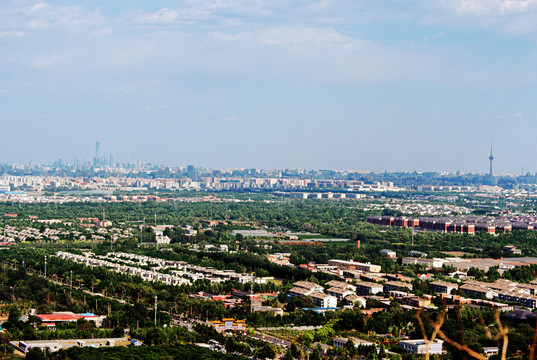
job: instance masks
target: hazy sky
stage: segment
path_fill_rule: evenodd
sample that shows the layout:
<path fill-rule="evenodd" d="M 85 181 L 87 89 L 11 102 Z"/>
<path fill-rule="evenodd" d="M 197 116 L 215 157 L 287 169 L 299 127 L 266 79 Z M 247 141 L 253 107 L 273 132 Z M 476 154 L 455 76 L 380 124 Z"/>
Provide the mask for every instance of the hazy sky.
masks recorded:
<path fill-rule="evenodd" d="M 222 167 L 323 168 L 385 171 L 454 171 L 487 172 L 491 138 L 494 144 L 495 170 L 503 172 L 537 171 L 537 0 L 319 0 L 214 0 L 115 0 L 59 1 L 1 0 L 0 11 L 0 161 L 48 163 L 54 159 L 93 158 L 95 141 L 101 141 L 102 152 L 113 152 L 116 161 L 141 158 L 152 163 Z"/>

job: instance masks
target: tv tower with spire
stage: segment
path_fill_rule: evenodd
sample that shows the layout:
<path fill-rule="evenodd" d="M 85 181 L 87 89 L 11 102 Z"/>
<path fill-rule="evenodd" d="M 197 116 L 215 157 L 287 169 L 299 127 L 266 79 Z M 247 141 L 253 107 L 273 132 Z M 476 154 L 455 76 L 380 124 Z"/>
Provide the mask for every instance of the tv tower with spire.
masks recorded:
<path fill-rule="evenodd" d="M 489 159 L 490 161 L 490 169 L 489 174 L 492 179 L 493 176 L 493 163 L 494 157 L 492 151 L 492 141 L 491 143 L 491 147 Z"/>

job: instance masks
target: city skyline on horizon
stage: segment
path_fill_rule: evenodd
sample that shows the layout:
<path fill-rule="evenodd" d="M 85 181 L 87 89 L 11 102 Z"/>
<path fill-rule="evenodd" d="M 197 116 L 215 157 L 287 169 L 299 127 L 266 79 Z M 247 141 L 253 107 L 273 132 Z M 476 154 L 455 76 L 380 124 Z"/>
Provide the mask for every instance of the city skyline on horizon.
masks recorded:
<path fill-rule="evenodd" d="M 488 146 L 491 138 L 494 142 L 494 173 L 537 172 L 536 152 L 537 106 L 533 99 L 537 89 L 537 1 L 480 0 L 473 2 L 411 1 L 400 4 L 387 0 L 344 4 L 328 0 L 307 0 L 296 5 L 263 0 L 254 2 L 200 0 L 111 3 L 100 0 L 93 2 L 10 0 L 0 3 L 0 64 L 0 125 L 5 135 L 0 145 L 0 162 L 45 163 L 59 159 L 71 161 L 73 155 L 91 161 L 95 140 L 103 143 L 103 152 L 113 153 L 117 163 L 136 159 L 175 166 L 190 164 L 205 167 L 260 168 L 356 169 L 360 171 L 439 171 L 474 173 L 489 173 Z"/>
<path fill-rule="evenodd" d="M 395 170 L 391 171 L 387 170 L 379 171 L 363 169 L 339 168 L 316 168 L 294 167 L 261 167 L 257 166 L 241 167 L 211 166 L 198 165 L 189 163 L 181 164 L 171 164 L 159 162 L 153 162 L 140 158 L 134 159 L 128 158 L 124 161 L 115 161 L 114 155 L 111 151 L 107 154 L 100 154 L 101 141 L 95 141 L 95 153 L 93 158 L 84 157 L 80 157 L 76 155 L 72 156 L 72 162 L 65 158 L 60 158 L 42 163 L 36 163 L 31 160 L 25 163 L 4 161 L 4 164 L 36 165 L 43 166 L 55 165 L 76 166 L 85 166 L 92 165 L 96 167 L 103 167 L 124 166 L 133 165 L 137 168 L 148 165 L 161 167 L 165 167 L 186 169 L 190 166 L 201 169 L 211 170 L 226 169 L 235 169 L 244 170 L 248 169 L 263 170 L 280 170 L 303 171 L 331 171 L 355 173 L 379 173 L 384 172 L 395 173 L 399 172 L 406 173 L 416 172 L 421 173 L 434 172 L 442 174 L 473 174 L 495 176 L 523 176 L 531 173 L 522 168 L 520 173 L 513 173 L 509 172 L 497 173 L 493 172 L 493 163 L 494 158 L 491 144 L 489 159 L 489 170 L 484 172 L 472 171 L 462 171 L 459 169 L 453 171 L 445 170 L 425 170 L 421 171 L 413 170 Z M 532 173 L 537 174 L 537 172 Z"/>

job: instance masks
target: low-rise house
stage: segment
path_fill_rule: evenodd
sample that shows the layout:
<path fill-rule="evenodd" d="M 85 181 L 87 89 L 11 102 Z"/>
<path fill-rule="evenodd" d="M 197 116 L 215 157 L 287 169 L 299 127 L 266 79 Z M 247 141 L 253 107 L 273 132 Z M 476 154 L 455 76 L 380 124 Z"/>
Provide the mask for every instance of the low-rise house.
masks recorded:
<path fill-rule="evenodd" d="M 441 268 L 444 264 L 448 262 L 448 260 L 435 258 L 435 259 L 420 258 L 410 257 L 406 257 L 402 259 L 402 264 L 405 265 L 410 264 L 414 264 L 423 265 L 430 268 Z"/>
<path fill-rule="evenodd" d="M 65 324 L 71 322 L 75 322 L 80 319 L 84 319 L 82 315 L 78 315 L 71 312 L 56 312 L 52 314 L 36 314 L 35 317 L 39 320 L 41 325 L 49 327 L 54 327 L 58 324 Z"/>
<path fill-rule="evenodd" d="M 522 251 L 514 246 L 512 245 L 508 245 L 502 248 L 503 253 L 504 252 L 512 254 L 521 255 L 522 253 Z"/>
<path fill-rule="evenodd" d="M 442 349 L 443 341 L 436 339 L 431 342 L 427 342 L 423 339 L 418 339 L 414 340 L 405 340 L 399 342 L 399 346 L 411 354 L 442 354 Z"/>
<path fill-rule="evenodd" d="M 485 355 L 488 358 L 499 353 L 499 348 L 497 347 L 483 347 L 483 351 Z"/>
<path fill-rule="evenodd" d="M 343 270 L 360 270 L 366 272 L 375 272 L 377 273 L 381 271 L 381 267 L 382 266 L 368 263 L 362 263 L 351 261 L 340 260 L 336 259 L 328 260 L 328 264 L 331 265 L 336 266 Z"/>
<path fill-rule="evenodd" d="M 365 345 L 367 346 L 374 345 L 374 343 L 369 341 L 364 340 L 352 337 L 350 338 L 339 337 L 335 337 L 333 341 L 335 349 L 343 349 L 349 340 L 353 342 L 354 346 L 357 347 L 361 345 Z"/>
<path fill-rule="evenodd" d="M 384 255 L 390 258 L 396 258 L 397 256 L 396 252 L 388 249 L 382 249 L 381 251 L 380 249 L 380 254 Z"/>
<path fill-rule="evenodd" d="M 10 342 L 11 345 L 25 354 L 29 352 L 33 348 L 38 348 L 42 350 L 48 349 L 47 351 L 53 352 L 72 347 L 100 347 L 121 346 L 125 346 L 130 343 L 127 338 L 104 338 L 102 339 L 76 339 L 54 340 L 30 340 L 14 341 Z"/>
<path fill-rule="evenodd" d="M 283 309 L 279 308 L 272 307 L 268 306 L 253 306 L 252 308 L 253 312 L 271 312 L 275 314 L 276 315 L 283 315 Z"/>

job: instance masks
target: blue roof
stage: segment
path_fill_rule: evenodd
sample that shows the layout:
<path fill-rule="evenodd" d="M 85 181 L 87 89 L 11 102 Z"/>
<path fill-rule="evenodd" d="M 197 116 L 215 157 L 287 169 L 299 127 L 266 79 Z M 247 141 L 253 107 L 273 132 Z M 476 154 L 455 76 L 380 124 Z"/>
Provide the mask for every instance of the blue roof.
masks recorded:
<path fill-rule="evenodd" d="M 307 311 L 309 310 L 314 311 L 319 313 L 325 311 L 333 311 L 341 309 L 337 307 L 328 307 L 326 308 L 302 308 L 302 310 Z"/>
<path fill-rule="evenodd" d="M 82 313 L 79 315 L 84 316 L 97 316 L 96 314 L 92 313 Z"/>

